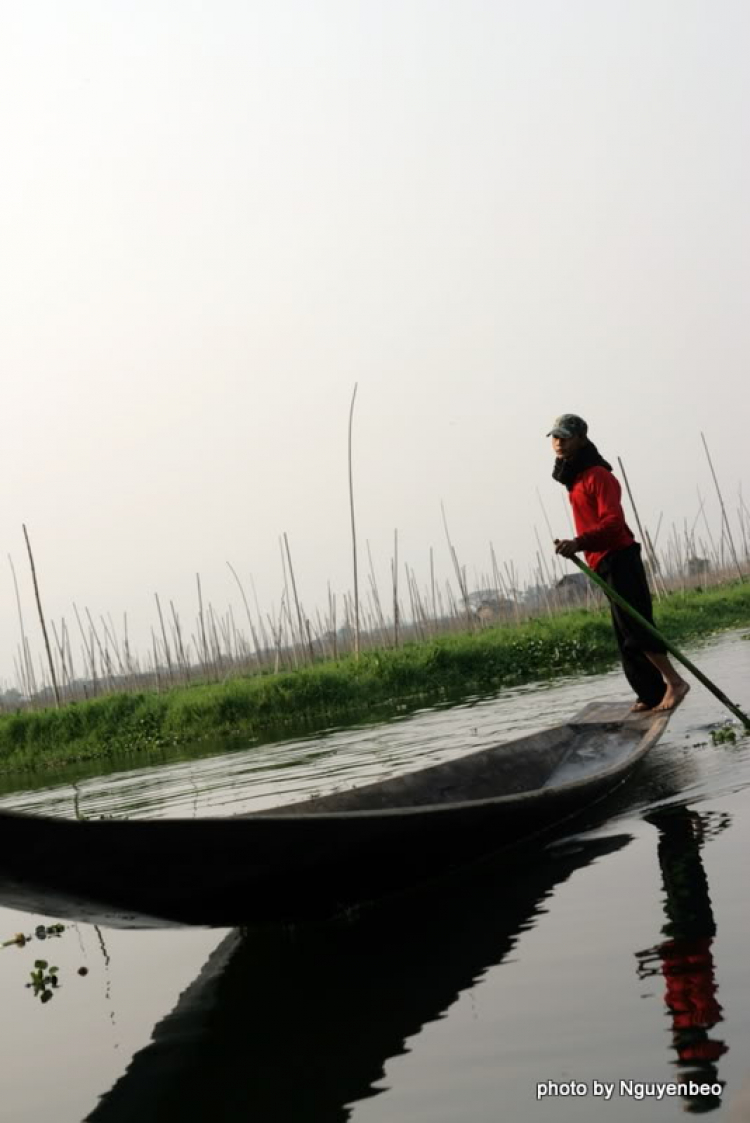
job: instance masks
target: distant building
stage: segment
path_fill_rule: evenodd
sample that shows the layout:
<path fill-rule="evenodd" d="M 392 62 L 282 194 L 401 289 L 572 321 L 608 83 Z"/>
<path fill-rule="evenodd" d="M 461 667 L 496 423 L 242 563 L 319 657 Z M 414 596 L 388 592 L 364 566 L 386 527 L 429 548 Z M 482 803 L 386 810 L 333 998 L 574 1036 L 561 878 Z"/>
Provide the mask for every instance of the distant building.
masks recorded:
<path fill-rule="evenodd" d="M 590 587 L 588 578 L 582 572 L 564 575 L 555 585 L 557 603 L 578 603 L 586 598 Z"/>
<path fill-rule="evenodd" d="M 469 611 L 479 620 L 483 623 L 492 623 L 507 619 L 514 612 L 514 603 L 506 598 L 501 597 L 495 590 L 478 590 L 469 594 L 466 600 Z"/>
<path fill-rule="evenodd" d="M 711 565 L 708 559 L 699 557 L 694 555 L 688 559 L 687 565 L 688 575 L 691 577 L 702 577 L 710 571 Z"/>

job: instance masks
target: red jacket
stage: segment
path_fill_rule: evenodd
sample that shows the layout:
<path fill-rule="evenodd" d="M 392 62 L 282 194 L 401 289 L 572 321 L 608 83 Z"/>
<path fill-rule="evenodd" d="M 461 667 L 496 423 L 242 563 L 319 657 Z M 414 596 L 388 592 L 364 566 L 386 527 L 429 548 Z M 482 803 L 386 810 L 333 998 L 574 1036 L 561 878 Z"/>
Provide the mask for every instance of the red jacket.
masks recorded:
<path fill-rule="evenodd" d="M 586 469 L 577 477 L 569 493 L 579 545 L 583 548 L 587 564 L 595 570 L 606 554 L 612 551 L 622 549 L 634 543 L 635 539 L 626 523 L 621 504 L 621 487 L 612 472 L 601 466 L 594 466 Z"/>

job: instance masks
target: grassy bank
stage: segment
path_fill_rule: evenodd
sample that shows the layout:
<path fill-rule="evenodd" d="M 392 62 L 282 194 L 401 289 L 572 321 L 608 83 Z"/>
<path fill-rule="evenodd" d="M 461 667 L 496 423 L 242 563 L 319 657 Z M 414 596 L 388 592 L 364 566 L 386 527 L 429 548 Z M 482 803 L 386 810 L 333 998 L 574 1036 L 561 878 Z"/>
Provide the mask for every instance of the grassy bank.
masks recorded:
<path fill-rule="evenodd" d="M 0 771 L 8 772 L 55 768 L 76 761 L 121 758 L 123 754 L 139 754 L 141 764 L 160 756 L 165 748 L 203 739 L 241 735 L 243 744 L 277 734 L 282 730 L 310 730 L 369 715 L 385 714 L 397 703 L 408 706 L 573 673 L 603 670 L 617 657 L 607 611 L 585 612 L 581 610 L 511 626 L 494 627 L 472 634 L 456 635 L 385 651 L 365 653 L 358 662 L 352 658 L 309 666 L 294 672 L 234 679 L 221 684 L 178 688 L 162 693 L 117 694 L 52 710 L 0 716 Z M 657 623 L 676 644 L 719 630 L 750 625 L 750 586 L 738 585 L 674 595 L 657 605 Z"/>

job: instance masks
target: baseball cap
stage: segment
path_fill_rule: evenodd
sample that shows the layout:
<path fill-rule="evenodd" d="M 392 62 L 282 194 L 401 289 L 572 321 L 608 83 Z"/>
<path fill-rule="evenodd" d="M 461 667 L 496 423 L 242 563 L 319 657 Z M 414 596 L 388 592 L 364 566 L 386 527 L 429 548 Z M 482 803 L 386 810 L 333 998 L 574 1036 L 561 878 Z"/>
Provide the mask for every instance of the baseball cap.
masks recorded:
<path fill-rule="evenodd" d="M 570 413 L 566 413 L 558 417 L 555 421 L 551 430 L 547 435 L 563 438 L 570 438 L 578 436 L 585 437 L 588 431 L 588 425 L 580 416 Z"/>

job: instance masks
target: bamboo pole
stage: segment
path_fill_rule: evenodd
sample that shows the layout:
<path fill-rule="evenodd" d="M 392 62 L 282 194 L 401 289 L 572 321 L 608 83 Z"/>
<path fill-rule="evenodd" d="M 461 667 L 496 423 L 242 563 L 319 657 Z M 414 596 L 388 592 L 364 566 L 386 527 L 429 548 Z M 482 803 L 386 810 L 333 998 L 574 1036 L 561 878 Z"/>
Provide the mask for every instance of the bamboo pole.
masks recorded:
<path fill-rule="evenodd" d="M 569 525 L 572 537 L 576 537 L 576 533 L 572 515 L 571 507 L 569 501 L 566 501 L 566 495 L 561 492 L 560 495 L 561 500 Z"/>
<path fill-rule="evenodd" d="M 251 634 L 254 643 L 258 664 L 260 667 L 261 657 L 260 646 L 258 636 L 252 618 L 247 598 L 242 584 L 238 575 L 232 565 L 227 561 L 227 565 L 235 579 L 240 591 L 245 608 Z"/>
<path fill-rule="evenodd" d="M 713 480 L 715 485 L 719 501 L 726 534 L 734 562 L 737 569 L 740 581 L 744 583 L 745 577 L 741 568 L 734 544 L 728 517 L 726 511 L 723 498 L 704 434 L 701 432 L 701 437 Z"/>
<path fill-rule="evenodd" d="M 634 514 L 641 541 L 644 547 L 644 552 L 652 583 L 658 599 L 661 599 L 661 593 L 659 589 L 657 578 L 658 572 L 658 565 L 655 558 L 650 549 L 650 539 L 646 536 L 642 527 L 639 515 L 632 493 L 624 466 L 620 457 L 618 456 L 618 463 Z"/>
<path fill-rule="evenodd" d="M 286 612 L 286 620 L 291 638 L 291 645 L 287 640 L 287 646 L 290 646 L 292 662 L 295 669 L 298 667 L 297 647 L 295 639 L 294 626 L 291 616 L 289 590 L 287 567 L 282 539 L 280 536 L 279 543 L 282 565 L 282 570 L 284 582 L 284 593 L 282 597 L 281 606 L 282 610 Z M 280 632 L 281 630 L 283 616 L 280 619 Z"/>
<path fill-rule="evenodd" d="M 200 574 L 196 572 L 197 591 L 198 595 L 199 613 L 200 636 L 202 645 L 204 669 L 205 674 L 208 663 L 208 653 L 206 637 L 205 625 Z"/>
<path fill-rule="evenodd" d="M 503 565 L 505 570 L 509 588 L 511 592 L 514 606 L 514 614 L 516 625 L 520 620 L 520 608 L 518 596 L 518 590 L 515 572 L 513 566 L 504 561 Z"/>
<path fill-rule="evenodd" d="M 309 648 L 311 664 L 315 661 L 315 657 L 314 646 L 309 619 L 305 616 L 304 620 L 308 646 Z"/>
<path fill-rule="evenodd" d="M 21 694 L 27 696 L 28 694 L 25 683 L 25 671 L 22 667 L 22 663 L 19 660 L 21 653 L 20 645 L 18 645 L 18 654 L 19 658 L 13 656 L 14 667 L 16 672 L 16 680 L 21 688 Z"/>
<path fill-rule="evenodd" d="M 290 552 L 287 534 L 284 532 L 283 537 L 289 569 L 298 622 L 300 646 L 304 645 L 304 637 L 303 616 L 297 592 L 296 581 Z M 356 641 L 357 649 L 357 658 L 358 656 L 358 636 Z"/>
<path fill-rule="evenodd" d="M 161 693 L 161 680 L 159 672 L 159 661 L 157 641 L 153 626 L 150 629 L 152 639 L 153 657 L 153 671 L 156 681 L 156 685 L 157 693 Z"/>
<path fill-rule="evenodd" d="M 412 627 L 413 632 L 416 632 L 419 638 L 423 638 L 420 632 L 417 620 L 417 614 L 414 596 L 414 591 L 412 585 L 408 563 L 404 562 L 405 578 L 410 600 Z"/>
<path fill-rule="evenodd" d="M 174 676 L 171 655 L 159 597 L 158 593 L 154 593 L 155 597 L 160 625 L 162 634 L 164 650 L 166 658 L 169 679 L 170 685 L 174 680 Z"/>
<path fill-rule="evenodd" d="M 494 548 L 494 544 L 490 541 L 490 550 L 495 586 L 498 598 L 498 604 L 500 605 L 502 600 L 508 603 L 513 603 L 512 591 L 509 590 L 500 572 Z M 502 606 L 503 610 L 502 614 L 505 615 L 505 607 Z"/>
<path fill-rule="evenodd" d="M 382 645 L 386 631 L 385 622 L 374 573 L 369 574 L 370 591 L 368 597 L 376 623 L 379 637 L 379 641 Z"/>
<path fill-rule="evenodd" d="M 375 609 L 380 631 L 384 638 L 386 631 L 386 627 L 384 614 L 382 608 L 372 556 L 369 540 L 366 543 L 368 557 L 370 582 Z"/>
<path fill-rule="evenodd" d="M 247 648 L 246 642 L 239 632 L 234 618 L 232 605 L 229 603 L 227 614 L 227 625 L 228 641 L 234 663 L 238 668 L 245 657 L 245 653 Z"/>
<path fill-rule="evenodd" d="M 38 654 L 37 657 L 39 666 L 40 684 L 41 684 L 40 691 L 43 697 L 46 695 L 49 686 L 44 664 L 41 654 Z M 43 698 L 41 704 L 44 705 Z"/>
<path fill-rule="evenodd" d="M 36 695 L 37 691 L 37 684 L 29 642 L 27 635 L 24 638 L 24 655 L 30 678 L 30 689 L 31 695 Z"/>
<path fill-rule="evenodd" d="M 455 624 L 459 616 L 459 612 L 455 596 L 449 581 L 446 578 L 446 594 L 452 619 L 452 623 L 454 626 L 450 630 L 455 631 Z"/>
<path fill-rule="evenodd" d="M 131 650 L 128 626 L 128 619 L 127 612 L 123 612 L 123 639 L 125 662 L 130 680 L 136 686 L 140 672 L 140 662 L 137 655 L 134 656 Z"/>
<path fill-rule="evenodd" d="M 69 688 L 70 684 L 70 679 L 67 671 L 66 664 L 64 647 L 58 635 L 54 620 L 51 620 L 51 627 L 59 660 L 61 671 L 61 678 L 64 684 Z"/>
<path fill-rule="evenodd" d="M 76 677 L 76 673 L 73 658 L 69 632 L 65 618 L 63 616 L 62 621 L 62 639 L 67 655 L 67 665 L 69 669 L 69 673 L 71 682 L 71 690 L 74 686 Z"/>
<path fill-rule="evenodd" d="M 124 675 L 124 669 L 113 626 L 111 632 L 109 626 L 103 615 L 100 615 L 100 620 L 104 631 L 106 643 L 111 643 L 117 659 L 118 667 L 118 674 Z"/>
<path fill-rule="evenodd" d="M 394 554 L 391 564 L 392 578 L 394 637 L 394 647 L 399 648 L 399 614 L 398 591 L 398 530 L 394 529 Z"/>
<path fill-rule="evenodd" d="M 462 596 L 467 622 L 470 628 L 473 627 L 467 589 L 465 582 L 465 577 L 462 573 L 454 546 L 453 546 L 450 535 L 443 501 L 441 499 L 441 510 L 442 518 L 450 555 L 452 559 L 460 594 Z"/>
<path fill-rule="evenodd" d="M 94 684 L 97 679 L 97 667 L 94 663 L 93 646 L 93 642 L 89 647 L 89 641 L 86 636 L 75 600 L 73 603 L 73 611 L 75 614 L 75 619 L 79 628 L 83 642 L 83 646 L 88 664 L 88 672 Z"/>
<path fill-rule="evenodd" d="M 538 550 L 536 554 L 537 560 L 537 570 L 535 579 L 538 587 L 541 587 L 543 597 L 548 614 L 551 618 L 553 612 L 545 581 L 540 553 Z"/>
<path fill-rule="evenodd" d="M 329 625 L 332 637 L 333 647 L 333 659 L 338 662 L 338 646 L 337 623 L 337 612 L 336 595 L 331 591 L 330 582 L 328 582 L 329 620 Z"/>
<path fill-rule="evenodd" d="M 223 660 L 219 640 L 215 616 L 212 604 L 209 602 L 208 608 L 209 630 L 209 634 L 212 652 L 212 659 L 214 664 L 216 680 L 218 681 L 222 676 L 224 672 Z"/>
<path fill-rule="evenodd" d="M 21 648 L 23 655 L 23 665 L 25 669 L 26 684 L 24 690 L 28 697 L 31 698 L 31 692 L 32 674 L 30 673 L 27 655 L 27 647 L 22 608 L 17 578 L 12 558 L 9 552 L 8 559 L 12 574 L 21 634 Z"/>
<path fill-rule="evenodd" d="M 745 561 L 747 561 L 749 556 L 748 545 L 748 540 L 745 522 L 743 515 L 742 508 L 738 506 L 737 511 L 738 519 L 743 539 Z"/>
<path fill-rule="evenodd" d="M 111 666 L 108 655 L 104 650 L 95 627 L 88 607 L 85 607 L 85 612 L 89 622 L 92 637 L 96 641 L 96 645 L 99 652 L 102 671 L 104 676 L 108 681 L 108 687 L 113 688 L 113 677 L 111 671 Z"/>
<path fill-rule="evenodd" d="M 263 649 L 270 653 L 272 645 L 269 642 L 258 600 L 257 592 L 252 572 L 249 577 L 252 590 L 254 603 L 256 611 L 256 616 L 258 620 L 261 639 L 263 644 Z"/>
<path fill-rule="evenodd" d="M 359 587 L 358 582 L 358 563 L 353 482 L 352 448 L 353 416 L 358 383 L 355 383 L 350 405 L 348 435 L 348 471 L 351 527 L 354 595 L 354 658 L 359 660 L 360 648 Z"/>
<path fill-rule="evenodd" d="M 331 647 L 325 636 L 325 631 L 319 609 L 316 609 L 316 619 L 318 636 L 321 650 L 325 658 L 330 658 L 332 654 Z"/>
<path fill-rule="evenodd" d="M 413 568 L 407 569 L 407 579 L 412 593 L 410 593 L 416 629 L 418 635 L 421 640 L 425 640 L 426 636 L 424 612 L 420 597 L 417 579 Z"/>
<path fill-rule="evenodd" d="M 120 673 L 124 674 L 125 670 L 116 633 L 116 628 L 109 612 L 107 616 L 109 624 L 109 629 L 102 615 L 101 619 L 106 631 L 110 638 L 118 661 L 118 665 Z"/>
<path fill-rule="evenodd" d="M 170 598 L 170 608 L 173 620 L 176 648 L 178 655 L 178 659 L 182 668 L 185 683 L 189 683 L 189 668 L 183 643 L 180 622 L 173 602 Z"/>
<path fill-rule="evenodd" d="M 664 511 L 660 512 L 655 533 L 654 534 L 652 546 L 652 550 L 655 550 L 658 540 L 662 523 L 663 517 L 663 512 Z"/>
<path fill-rule="evenodd" d="M 230 664 L 234 657 L 232 651 L 232 636 L 229 616 L 225 617 L 221 615 L 217 619 L 219 633 L 224 643 L 226 657 Z"/>
<path fill-rule="evenodd" d="M 279 610 L 278 626 L 274 618 L 268 616 L 269 625 L 274 642 L 275 653 L 274 658 L 274 673 L 278 673 L 281 663 L 282 640 L 283 636 L 284 604 L 285 594 L 282 594 Z"/>
<path fill-rule="evenodd" d="M 348 593 L 343 593 L 344 615 L 344 623 L 343 628 L 346 639 L 348 643 L 348 654 L 352 651 L 351 637 L 353 633 L 353 629 L 351 623 L 351 611 L 350 598 Z"/>
<path fill-rule="evenodd" d="M 23 523 L 23 531 L 26 543 L 30 564 L 35 595 L 44 642 L 46 650 L 56 705 L 58 709 L 61 703 L 59 690 L 52 657 L 41 601 L 33 556 L 29 538 L 26 526 Z"/>
<path fill-rule="evenodd" d="M 537 497 L 543 516 L 550 540 L 554 540 L 554 535 L 541 494 L 537 487 L 536 492 Z M 552 558 L 554 580 L 555 586 L 561 577 L 561 572 L 558 571 L 558 556 L 553 553 Z M 537 533 L 537 540 L 541 551 L 542 547 Z"/>
<path fill-rule="evenodd" d="M 660 572 L 659 565 L 654 546 L 648 528 L 644 527 L 645 538 L 648 548 L 649 554 L 652 560 L 655 588 L 657 599 L 660 599 L 659 588 L 659 583 L 661 586 L 661 590 L 664 595 L 667 595 L 667 589 L 663 578 Z"/>
<path fill-rule="evenodd" d="M 740 506 L 743 513 L 743 535 L 745 531 L 744 528 L 748 525 L 750 525 L 750 511 L 749 511 L 742 495 L 741 486 L 740 484 L 739 496 Z M 747 550 L 747 544 L 746 546 L 746 560 L 750 560 L 750 555 Z"/>
<path fill-rule="evenodd" d="M 534 531 L 538 547 L 537 557 L 541 572 L 543 573 L 543 582 L 550 588 L 551 598 L 547 598 L 549 609 L 550 602 L 556 609 L 558 606 L 558 600 L 552 577 L 546 563 L 546 558 L 536 525 L 533 526 Z M 552 614 L 550 608 L 550 615 Z"/>
<path fill-rule="evenodd" d="M 718 569 L 720 565 L 718 553 L 707 517 L 705 510 L 705 502 L 702 498 L 699 489 L 697 491 L 699 503 L 699 517 L 702 516 L 710 547 L 710 555 L 715 567 Z"/>

